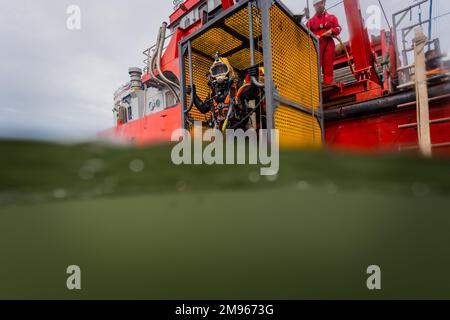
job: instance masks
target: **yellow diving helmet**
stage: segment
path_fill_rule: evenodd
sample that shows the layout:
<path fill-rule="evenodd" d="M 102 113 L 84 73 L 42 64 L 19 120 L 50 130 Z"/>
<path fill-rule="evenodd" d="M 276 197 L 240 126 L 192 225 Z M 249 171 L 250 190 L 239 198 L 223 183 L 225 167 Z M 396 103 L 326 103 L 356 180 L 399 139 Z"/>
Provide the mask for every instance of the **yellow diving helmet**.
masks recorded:
<path fill-rule="evenodd" d="M 209 73 L 209 77 L 211 82 L 224 83 L 228 82 L 229 80 L 235 76 L 233 68 L 229 62 L 227 58 L 225 58 L 221 57 L 219 53 L 216 53 L 214 62 L 210 69 Z"/>

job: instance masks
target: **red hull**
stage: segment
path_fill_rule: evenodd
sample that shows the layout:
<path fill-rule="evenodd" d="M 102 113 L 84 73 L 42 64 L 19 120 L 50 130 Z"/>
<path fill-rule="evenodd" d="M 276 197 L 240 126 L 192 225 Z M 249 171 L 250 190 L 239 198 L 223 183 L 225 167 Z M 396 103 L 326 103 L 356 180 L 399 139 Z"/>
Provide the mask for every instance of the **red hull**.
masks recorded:
<path fill-rule="evenodd" d="M 145 117 L 105 131 L 99 134 L 100 137 L 113 138 L 128 142 L 132 142 L 138 145 L 148 145 L 164 143 L 171 141 L 172 132 L 182 127 L 181 122 L 181 112 L 180 105 Z"/>
<path fill-rule="evenodd" d="M 416 113 L 414 108 L 407 108 L 381 114 L 344 120 L 325 123 L 325 139 L 327 147 L 338 150 L 369 153 L 384 152 L 397 152 L 402 148 L 407 148 L 418 144 L 417 132 L 416 128 L 399 129 L 399 126 L 416 122 Z M 179 106 L 169 109 L 103 132 L 100 136 L 107 137 L 115 137 L 141 145 L 148 145 L 169 142 L 173 131 L 181 127 L 181 111 Z M 450 142 L 450 121 L 431 125 L 432 144 L 442 144 Z M 445 100 L 432 103 L 430 107 L 430 120 L 450 118 L 450 100 Z M 450 155 L 450 146 L 435 148 L 434 153 Z"/>
<path fill-rule="evenodd" d="M 411 124 L 417 122 L 415 107 L 406 109 L 401 109 L 387 113 L 327 123 L 325 126 L 325 139 L 328 146 L 333 149 L 363 152 L 397 152 L 402 149 L 407 149 L 412 146 L 417 146 L 418 142 L 417 128 L 412 128 L 400 129 L 399 125 Z M 445 122 L 431 125 L 431 131 L 432 143 L 437 145 L 450 142 L 450 122 Z M 450 117 L 450 100 L 443 101 L 430 104 L 430 120 L 441 119 Z M 435 148 L 434 154 L 450 154 L 450 146 Z"/>

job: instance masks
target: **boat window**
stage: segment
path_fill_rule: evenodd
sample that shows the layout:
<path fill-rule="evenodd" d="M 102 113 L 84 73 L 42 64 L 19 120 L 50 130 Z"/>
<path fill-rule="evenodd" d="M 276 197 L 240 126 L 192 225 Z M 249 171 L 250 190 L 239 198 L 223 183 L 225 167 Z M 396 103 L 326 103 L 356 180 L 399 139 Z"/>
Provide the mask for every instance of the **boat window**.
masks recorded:
<path fill-rule="evenodd" d="M 189 17 L 186 17 L 184 23 L 184 27 L 187 28 L 190 26 L 191 22 Z"/>
<path fill-rule="evenodd" d="M 169 108 L 174 106 L 177 105 L 177 101 L 175 96 L 171 91 L 167 91 L 165 94 L 166 106 L 166 108 Z"/>
<path fill-rule="evenodd" d="M 218 7 L 221 6 L 221 0 L 208 0 L 208 11 L 210 12 L 214 10 Z"/>
<path fill-rule="evenodd" d="M 199 20 L 199 14 L 198 7 L 197 7 L 188 12 L 183 18 L 181 22 L 181 25 L 185 28 L 187 28 L 194 23 Z"/>
<path fill-rule="evenodd" d="M 203 12 L 206 12 L 204 11 L 208 12 L 208 3 L 207 2 L 203 3 L 202 5 L 200 5 L 198 10 L 199 12 L 199 17 L 202 17 Z"/>
<path fill-rule="evenodd" d="M 130 105 L 128 108 L 128 120 L 132 120 L 133 118 L 132 112 L 132 108 Z"/>
<path fill-rule="evenodd" d="M 118 108 L 118 115 L 117 113 L 118 118 L 122 123 L 123 124 L 127 123 L 128 119 L 127 112 L 126 108 L 125 108 L 122 106 Z"/>
<path fill-rule="evenodd" d="M 151 112 L 155 109 L 155 105 L 154 102 L 150 101 L 148 105 L 148 111 Z"/>
<path fill-rule="evenodd" d="M 204 23 L 207 22 L 208 18 L 208 6 L 207 2 L 206 2 L 201 5 L 200 5 L 198 10 L 199 14 L 199 18 L 203 20 Z"/>

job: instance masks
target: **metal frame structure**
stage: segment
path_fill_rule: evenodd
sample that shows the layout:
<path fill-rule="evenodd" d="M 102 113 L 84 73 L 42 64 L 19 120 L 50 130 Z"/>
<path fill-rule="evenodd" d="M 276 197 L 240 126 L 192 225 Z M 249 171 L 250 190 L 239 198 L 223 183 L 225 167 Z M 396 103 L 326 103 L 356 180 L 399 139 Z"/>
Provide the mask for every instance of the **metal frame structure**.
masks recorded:
<path fill-rule="evenodd" d="M 438 38 L 434 39 L 431 38 L 432 34 L 431 33 L 433 19 L 432 12 L 432 0 L 422 0 L 408 7 L 393 14 L 392 18 L 393 20 L 393 29 L 396 38 L 401 30 L 401 41 L 402 45 L 401 54 L 401 58 L 402 66 L 397 69 L 400 76 L 401 83 L 398 87 L 398 90 L 412 86 L 412 70 L 414 67 L 414 63 L 409 62 L 408 54 L 414 52 L 414 46 L 407 47 L 408 41 L 406 39 L 410 33 L 418 27 L 423 26 L 428 24 L 428 37 L 426 44 L 429 51 L 433 47 L 436 52 L 441 55 L 440 41 Z M 411 18 L 414 9 L 422 6 L 429 3 L 430 9 L 428 19 L 422 20 L 422 19 L 417 23 L 411 25 L 407 25 L 399 29 L 406 16 L 409 14 Z M 399 60 L 400 56 L 396 58 Z"/>
<path fill-rule="evenodd" d="M 413 47 L 407 48 L 407 42 L 406 37 L 417 27 L 422 26 L 426 24 L 431 25 L 433 18 L 431 14 L 429 15 L 428 19 L 419 21 L 419 22 L 405 27 L 398 30 L 407 15 L 409 14 L 412 15 L 412 10 L 428 3 L 433 0 L 422 0 L 408 7 L 393 14 L 392 18 L 393 22 L 393 27 L 395 36 L 397 36 L 399 31 L 401 31 L 402 54 L 403 66 L 405 67 L 409 65 L 408 56 L 408 52 L 412 52 L 414 49 Z M 439 39 L 428 39 L 427 45 L 434 44 L 436 50 L 440 50 L 439 45 Z M 432 36 L 430 30 L 428 36 Z"/>
<path fill-rule="evenodd" d="M 187 53 L 188 57 L 189 71 L 190 75 L 189 79 L 193 80 L 192 71 L 192 40 L 201 34 L 214 27 L 222 20 L 243 9 L 247 6 L 249 17 L 249 42 L 250 54 L 249 65 L 255 65 L 255 53 L 258 48 L 255 48 L 255 44 L 252 7 L 255 5 L 261 10 L 262 32 L 262 38 L 263 46 L 262 50 L 265 73 L 265 88 L 266 110 L 267 129 L 274 129 L 275 125 L 274 118 L 275 112 L 280 104 L 286 105 L 301 111 L 314 117 L 318 122 L 322 132 L 322 141 L 324 141 L 324 115 L 322 99 L 320 72 L 319 73 L 319 80 L 317 84 L 319 91 L 319 102 L 318 111 L 299 104 L 285 97 L 283 97 L 277 92 L 273 77 L 271 29 L 270 12 L 270 8 L 274 5 L 278 5 L 280 9 L 290 17 L 295 24 L 304 30 L 313 41 L 316 51 L 320 53 L 318 40 L 315 35 L 295 18 L 292 12 L 281 2 L 277 0 L 244 0 L 237 3 L 221 13 L 198 30 L 182 40 L 179 44 L 181 96 L 181 114 L 183 127 L 186 122 L 187 97 L 185 90 L 187 83 L 183 75 L 186 65 L 184 57 Z M 320 71 L 320 62 L 319 57 L 317 54 L 315 58 Z"/>

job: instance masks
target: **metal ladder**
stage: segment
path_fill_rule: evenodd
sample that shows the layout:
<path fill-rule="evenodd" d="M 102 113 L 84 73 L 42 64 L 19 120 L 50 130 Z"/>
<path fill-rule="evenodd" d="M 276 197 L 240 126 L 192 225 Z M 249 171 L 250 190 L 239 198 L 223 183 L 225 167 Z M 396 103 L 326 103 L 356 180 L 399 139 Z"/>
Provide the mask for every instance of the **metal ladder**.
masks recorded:
<path fill-rule="evenodd" d="M 430 102 L 444 99 L 450 97 L 450 94 L 447 94 L 431 98 L 428 97 L 428 81 L 426 72 L 425 55 L 424 49 L 429 43 L 428 38 L 424 35 L 422 27 L 418 27 L 415 31 L 415 37 L 413 41 L 414 59 L 414 64 L 407 67 L 414 68 L 415 78 L 413 84 L 416 91 L 416 101 L 397 106 L 400 108 L 404 108 L 416 105 L 417 122 L 397 126 L 400 130 L 412 128 L 417 128 L 419 145 L 409 146 L 399 146 L 400 151 L 419 149 L 422 155 L 426 157 L 431 157 L 433 149 L 437 148 L 450 147 L 450 142 L 433 144 L 431 140 L 431 135 L 430 126 L 432 125 L 450 122 L 450 117 L 430 120 L 429 105 Z"/>

